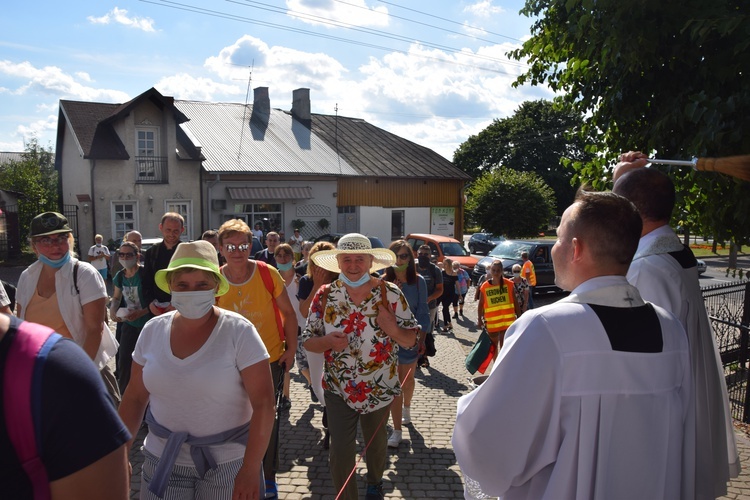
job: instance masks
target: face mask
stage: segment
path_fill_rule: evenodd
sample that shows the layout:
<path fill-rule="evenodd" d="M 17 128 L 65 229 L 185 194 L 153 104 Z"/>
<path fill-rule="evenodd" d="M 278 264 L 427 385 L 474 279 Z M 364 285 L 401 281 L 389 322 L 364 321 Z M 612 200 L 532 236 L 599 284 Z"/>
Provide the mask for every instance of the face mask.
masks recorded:
<path fill-rule="evenodd" d="M 293 268 L 293 264 L 290 260 L 290 262 L 283 264 L 277 262 L 277 269 L 280 271 L 287 271 Z"/>
<path fill-rule="evenodd" d="M 422 267 L 427 267 L 430 262 L 430 257 L 428 256 L 420 256 L 422 255 L 418 256 L 418 262 L 421 268 Z"/>
<path fill-rule="evenodd" d="M 96 246 L 96 247 L 100 247 L 103 245 L 101 243 L 97 243 Z"/>
<path fill-rule="evenodd" d="M 70 253 L 66 253 L 64 256 L 59 259 L 55 260 L 50 259 L 46 257 L 40 253 L 37 258 L 43 263 L 51 267 L 56 268 L 60 268 L 67 263 L 70 259 Z"/>
<path fill-rule="evenodd" d="M 215 289 L 207 290 L 188 292 L 172 292 L 171 297 L 172 306 L 175 307 L 180 314 L 189 319 L 197 319 L 201 318 L 210 312 L 215 302 Z"/>
<path fill-rule="evenodd" d="M 130 269 L 135 266 L 137 262 L 136 259 L 129 259 L 127 260 L 123 259 L 119 259 L 119 262 L 122 267 L 126 269 Z"/>
<path fill-rule="evenodd" d="M 404 264 L 399 266 L 393 265 L 392 267 L 395 271 L 402 272 L 406 270 L 409 264 L 407 263 Z"/>
<path fill-rule="evenodd" d="M 516 277 L 520 277 L 521 275 L 521 273 L 519 272 L 513 272 L 513 276 Z"/>
<path fill-rule="evenodd" d="M 356 281 L 351 280 L 342 273 L 340 273 L 338 278 L 346 284 L 352 287 L 358 287 L 363 285 L 367 283 L 370 279 L 370 275 L 366 272 L 361 278 Z"/>

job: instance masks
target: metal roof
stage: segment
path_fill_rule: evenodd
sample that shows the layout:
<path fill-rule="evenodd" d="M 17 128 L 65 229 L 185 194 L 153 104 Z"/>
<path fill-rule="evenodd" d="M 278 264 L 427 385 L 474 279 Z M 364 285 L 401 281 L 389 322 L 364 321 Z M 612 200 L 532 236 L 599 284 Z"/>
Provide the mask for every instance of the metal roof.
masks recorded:
<path fill-rule="evenodd" d="M 311 132 L 309 128 L 283 111 L 271 109 L 270 114 L 253 113 L 253 105 L 174 100 L 174 106 L 190 120 L 179 125 L 198 142 L 204 155 L 203 168 L 209 173 L 234 173 L 355 176 L 360 174 L 320 138 Z"/>

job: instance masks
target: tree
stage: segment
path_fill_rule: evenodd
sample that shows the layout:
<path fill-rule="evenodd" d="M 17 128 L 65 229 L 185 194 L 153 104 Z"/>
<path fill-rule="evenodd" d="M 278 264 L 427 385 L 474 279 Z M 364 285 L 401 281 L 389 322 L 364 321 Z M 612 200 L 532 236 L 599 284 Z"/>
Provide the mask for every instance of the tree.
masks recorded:
<path fill-rule="evenodd" d="M 0 185 L 4 189 L 17 192 L 22 195 L 19 200 L 19 222 L 21 234 L 21 241 L 25 241 L 32 218 L 44 211 L 59 211 L 57 184 L 57 173 L 54 168 L 53 153 L 51 147 L 45 148 L 39 145 L 37 139 L 33 139 L 27 144 L 21 161 L 11 161 L 0 166 Z"/>
<path fill-rule="evenodd" d="M 470 215 L 474 222 L 488 231 L 514 238 L 521 237 L 537 236 L 540 230 L 545 230 L 555 211 L 555 202 L 554 193 L 541 177 L 531 172 L 521 172 L 507 168 L 498 168 L 484 173 L 467 189 L 466 213 Z"/>
<path fill-rule="evenodd" d="M 750 112 L 750 32 L 749 5 L 746 0 L 686 0 L 681 2 L 565 0 L 528 0 L 521 13 L 536 18 L 530 39 L 509 55 L 519 60 L 528 59 L 529 69 L 514 84 L 547 84 L 561 96 L 555 101 L 570 112 L 587 118 L 579 134 L 595 137 L 586 150 L 594 156 L 584 162 L 570 158 L 565 161 L 576 169 L 575 181 L 588 182 L 599 188 L 607 187 L 610 175 L 608 167 L 619 152 L 638 149 L 666 158 L 684 159 L 694 156 L 724 156 L 750 153 L 750 135 L 746 129 Z M 750 234 L 750 185 L 719 174 L 699 173 L 674 168 L 669 170 L 676 183 L 683 216 L 720 240 L 746 243 Z"/>
<path fill-rule="evenodd" d="M 585 144 L 574 132 L 582 127 L 583 122 L 580 116 L 563 110 L 546 100 L 523 102 L 512 117 L 496 120 L 477 135 L 472 136 L 458 147 L 454 155 L 453 161 L 456 166 L 475 178 L 483 172 L 504 166 L 515 170 L 535 172 L 554 190 L 559 213 L 572 203 L 576 190 L 571 183 L 575 170 L 562 166 L 561 158 L 566 157 L 581 161 L 587 158 L 584 148 Z"/>

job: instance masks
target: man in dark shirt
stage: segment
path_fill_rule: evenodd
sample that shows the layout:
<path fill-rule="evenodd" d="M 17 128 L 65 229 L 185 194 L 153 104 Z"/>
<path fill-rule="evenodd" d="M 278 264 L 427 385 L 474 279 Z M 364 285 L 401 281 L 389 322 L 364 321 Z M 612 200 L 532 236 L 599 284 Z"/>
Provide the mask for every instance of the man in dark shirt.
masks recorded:
<path fill-rule="evenodd" d="M 277 267 L 276 261 L 274 255 L 276 247 L 281 243 L 280 238 L 278 233 L 274 232 L 269 232 L 266 236 L 266 248 L 258 252 L 254 256 L 254 260 L 262 261 L 275 268 Z"/>
<path fill-rule="evenodd" d="M 154 277 L 158 270 L 167 268 L 170 261 L 180 241 L 180 237 L 184 231 L 184 219 L 179 213 L 169 212 L 164 214 L 159 225 L 159 229 L 163 237 L 162 241 L 154 245 L 146 251 L 142 286 L 145 299 L 149 306 L 150 311 L 156 316 L 162 314 L 171 309 L 171 295 L 158 288 L 155 284 Z"/>

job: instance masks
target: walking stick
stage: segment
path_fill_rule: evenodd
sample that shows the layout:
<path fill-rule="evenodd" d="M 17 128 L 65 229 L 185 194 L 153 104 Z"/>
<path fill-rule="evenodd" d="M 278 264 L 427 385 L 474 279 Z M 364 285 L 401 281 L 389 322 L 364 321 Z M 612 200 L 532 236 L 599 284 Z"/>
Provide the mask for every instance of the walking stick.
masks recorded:
<path fill-rule="evenodd" d="M 740 156 L 734 156 L 715 158 L 694 158 L 688 161 L 682 160 L 647 159 L 647 161 L 651 163 L 684 166 L 689 166 L 698 171 L 713 171 L 725 174 L 746 181 L 750 181 L 750 155 L 742 155 Z"/>

